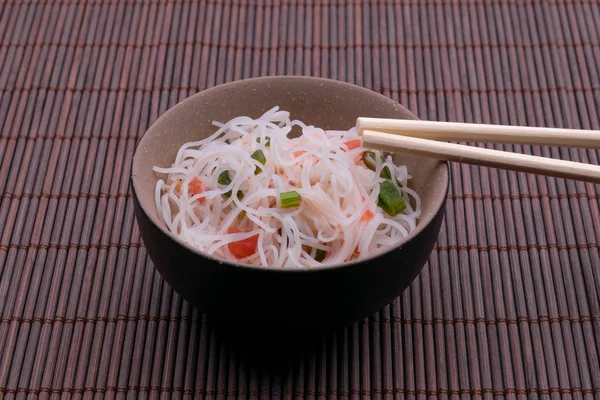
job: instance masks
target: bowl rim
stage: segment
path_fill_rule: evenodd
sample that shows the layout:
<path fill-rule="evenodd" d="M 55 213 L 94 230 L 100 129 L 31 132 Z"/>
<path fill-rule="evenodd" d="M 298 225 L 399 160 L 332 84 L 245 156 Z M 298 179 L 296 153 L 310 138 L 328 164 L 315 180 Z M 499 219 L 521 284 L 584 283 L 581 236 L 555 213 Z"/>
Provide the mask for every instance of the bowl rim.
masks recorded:
<path fill-rule="evenodd" d="M 139 207 L 153 226 L 165 234 L 169 238 L 189 251 L 204 258 L 233 267 L 245 268 L 267 272 L 294 273 L 308 273 L 343 268 L 371 261 L 383 255 L 399 249 L 410 242 L 429 225 L 438 214 L 445 203 L 450 183 L 448 162 L 439 160 L 439 163 L 446 177 L 443 182 L 445 187 L 440 192 L 442 197 L 436 200 L 435 208 L 430 217 L 424 220 L 419 220 L 415 229 L 402 239 L 399 244 L 387 250 L 377 253 L 366 258 L 335 264 L 315 266 L 308 268 L 272 268 L 240 262 L 234 262 L 209 255 L 192 246 L 169 231 L 163 223 L 156 218 L 152 217 L 142 202 L 137 200 Z M 183 104 L 189 102 L 194 98 L 200 95 L 205 96 L 215 89 L 220 90 L 229 86 L 235 86 L 245 82 L 253 82 L 287 80 L 294 80 L 309 83 L 319 82 L 330 85 L 332 84 L 360 91 L 371 96 L 374 94 L 391 103 L 402 108 L 417 119 L 419 118 L 400 103 L 380 93 L 365 87 L 342 81 L 326 78 L 292 75 L 276 75 L 272 76 L 259 77 L 236 80 L 214 86 L 200 91 L 184 99 L 171 107 L 153 121 L 138 140 L 132 157 L 130 183 L 134 198 L 139 199 L 138 186 L 136 179 L 136 160 L 141 156 L 139 152 L 143 141 L 148 139 L 147 134 L 155 124 L 169 114 L 173 113 Z"/>

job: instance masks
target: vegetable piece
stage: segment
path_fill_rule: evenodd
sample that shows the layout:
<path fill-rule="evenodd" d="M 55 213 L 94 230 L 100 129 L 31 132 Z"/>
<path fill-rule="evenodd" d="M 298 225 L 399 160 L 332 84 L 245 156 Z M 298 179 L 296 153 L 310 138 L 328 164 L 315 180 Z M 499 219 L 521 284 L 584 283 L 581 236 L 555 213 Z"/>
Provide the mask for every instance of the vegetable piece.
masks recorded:
<path fill-rule="evenodd" d="M 265 147 L 270 147 L 270 138 L 271 140 L 270 136 L 265 136 Z M 261 143 L 261 139 L 259 136 L 256 140 L 256 142 L 260 144 Z"/>
<path fill-rule="evenodd" d="M 367 209 L 364 213 L 362 217 L 361 216 L 361 221 L 370 221 L 374 216 L 373 212 L 371 210 Z"/>
<path fill-rule="evenodd" d="M 293 154 L 294 158 L 298 158 L 299 157 L 305 153 L 307 152 L 303 150 L 298 150 L 300 151 L 294 151 Z"/>
<path fill-rule="evenodd" d="M 266 158 L 261 149 L 257 150 L 251 154 L 251 158 L 257 161 L 263 165 L 265 165 L 266 161 Z M 257 175 L 263 171 L 260 167 L 256 167 L 254 173 L 256 175 Z"/>
<path fill-rule="evenodd" d="M 361 146 L 361 140 L 359 139 L 353 139 L 348 141 L 347 140 L 344 144 L 348 147 L 348 150 L 353 150 Z M 344 150 L 342 151 L 347 151 L 345 150 Z"/>
<path fill-rule="evenodd" d="M 380 183 L 380 190 L 378 198 L 378 205 L 388 214 L 393 217 L 394 217 L 406 209 L 406 205 L 402 196 L 398 190 L 390 180 L 386 180 Z"/>
<path fill-rule="evenodd" d="M 237 196 L 238 200 L 242 200 L 244 197 L 244 193 L 241 191 L 237 191 Z M 232 192 L 233 191 L 229 191 L 224 194 L 224 197 L 225 195 L 228 199 L 231 196 Z"/>
<path fill-rule="evenodd" d="M 390 170 L 388 166 L 385 166 L 382 170 L 380 174 L 380 177 L 386 179 L 390 179 L 392 178 Z"/>
<path fill-rule="evenodd" d="M 326 258 L 327 252 L 326 250 L 318 249 L 317 248 L 315 253 L 314 260 L 320 262 L 321 262 Z M 306 253 L 310 254 L 313 250 L 313 248 L 309 246 L 303 244 L 302 248 Z"/>
<path fill-rule="evenodd" d="M 231 252 L 233 256 L 239 259 L 249 257 L 256 253 L 258 245 L 258 234 L 242 240 L 229 243 L 228 246 L 229 251 Z M 228 233 L 237 233 L 244 232 L 235 227 L 231 227 L 228 229 Z"/>
<path fill-rule="evenodd" d="M 296 191 L 289 191 L 287 192 L 283 192 L 280 194 L 281 206 L 284 208 L 288 208 L 298 206 L 300 203 L 300 196 L 298 192 Z"/>
<path fill-rule="evenodd" d="M 314 256 L 315 261 L 321 262 L 326 258 L 327 254 L 326 250 L 318 249 L 316 251 L 315 258 Z"/>
<path fill-rule="evenodd" d="M 366 167 L 371 170 L 374 171 L 376 170 L 375 155 L 376 154 L 372 151 L 364 151 L 362 156 L 362 160 Z"/>
<path fill-rule="evenodd" d="M 231 182 L 230 176 L 228 171 L 223 171 L 218 177 L 218 183 L 225 186 L 229 185 Z"/>
<path fill-rule="evenodd" d="M 191 179 L 188 185 L 188 192 L 190 196 L 194 196 L 199 194 L 203 192 L 203 187 L 202 183 L 199 178 L 195 176 L 195 177 Z M 196 200 L 202 203 L 205 199 L 205 197 L 201 197 Z"/>
<path fill-rule="evenodd" d="M 257 161 L 263 165 L 265 165 L 266 161 L 266 158 L 262 150 L 259 149 L 257 150 L 251 154 L 251 158 L 252 158 Z"/>
<path fill-rule="evenodd" d="M 223 171 L 219 176 L 217 180 L 219 184 L 224 185 L 228 185 L 232 182 L 231 181 L 228 171 Z M 242 191 L 237 191 L 237 198 L 241 201 L 244 197 L 244 195 Z M 231 190 L 227 192 L 223 195 L 228 198 L 231 196 L 232 192 Z"/>
<path fill-rule="evenodd" d="M 376 165 L 375 154 L 373 151 L 365 151 L 362 156 L 362 160 L 366 167 L 373 171 L 377 170 L 376 169 Z M 391 172 L 388 166 L 385 166 L 380 173 L 380 177 L 386 179 L 391 179 L 392 177 Z M 382 156 L 380 161 L 385 162 L 385 160 Z"/>

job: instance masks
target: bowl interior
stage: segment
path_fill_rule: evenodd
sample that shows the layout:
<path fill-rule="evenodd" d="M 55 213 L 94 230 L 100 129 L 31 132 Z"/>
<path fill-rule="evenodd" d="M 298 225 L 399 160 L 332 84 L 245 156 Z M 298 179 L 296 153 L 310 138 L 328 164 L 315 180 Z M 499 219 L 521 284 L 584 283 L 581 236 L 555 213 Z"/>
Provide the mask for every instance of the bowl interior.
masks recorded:
<path fill-rule="evenodd" d="M 342 82 L 316 78 L 300 77 L 268 77 L 238 81 L 218 86 L 201 92 L 176 105 L 156 120 L 140 141 L 135 153 L 132 168 L 132 184 L 142 208 L 151 221 L 167 234 L 172 236 L 158 216 L 154 201 L 154 189 L 159 176 L 152 170 L 153 166 L 170 166 L 174 159 L 180 146 L 187 142 L 202 139 L 217 130 L 212 121 L 226 122 L 232 118 L 243 115 L 256 118 L 269 109 L 277 105 L 284 110 L 290 111 L 291 117 L 324 129 L 334 129 L 345 130 L 355 126 L 357 117 L 371 117 L 417 119 L 412 113 L 391 99 L 364 88 Z M 398 164 L 406 165 L 412 178 L 408 185 L 420 194 L 422 201 L 422 214 L 417 227 L 404 241 L 416 235 L 432 219 L 443 203 L 448 183 L 448 169 L 446 163 L 422 157 L 394 155 L 394 161 Z M 175 239 L 192 251 L 202 254 L 179 239 Z"/>

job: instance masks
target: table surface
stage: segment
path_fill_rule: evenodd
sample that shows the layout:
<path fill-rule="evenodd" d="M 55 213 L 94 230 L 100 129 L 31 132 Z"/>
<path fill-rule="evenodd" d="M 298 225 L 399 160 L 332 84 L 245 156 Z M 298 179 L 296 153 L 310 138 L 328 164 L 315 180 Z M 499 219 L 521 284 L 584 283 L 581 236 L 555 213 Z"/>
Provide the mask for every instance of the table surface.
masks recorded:
<path fill-rule="evenodd" d="M 177 102 L 205 88 L 229 81 L 257 76 L 290 74 L 328 77 L 361 85 L 397 100 L 424 119 L 594 129 L 600 129 L 600 3 L 596 0 L 433 0 L 429 1 L 225 0 L 1 0 L 0 13 L 0 397 L 77 397 L 340 398 L 507 398 L 600 399 L 600 218 L 599 185 L 455 164 L 451 166 L 452 180 L 442 232 L 427 265 L 408 291 L 378 313 L 360 323 L 332 332 L 280 369 L 241 356 L 206 318 L 176 295 L 153 268 L 135 225 L 128 176 L 136 141 L 159 115 Z M 502 145 L 495 148 L 598 164 L 599 151 Z"/>

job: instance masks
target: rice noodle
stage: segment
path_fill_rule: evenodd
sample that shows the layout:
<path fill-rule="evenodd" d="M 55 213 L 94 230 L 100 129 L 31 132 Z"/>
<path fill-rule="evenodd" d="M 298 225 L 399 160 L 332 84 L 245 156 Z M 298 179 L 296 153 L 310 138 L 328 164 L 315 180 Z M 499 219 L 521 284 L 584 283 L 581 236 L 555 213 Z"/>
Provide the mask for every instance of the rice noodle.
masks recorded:
<path fill-rule="evenodd" d="M 390 156 L 382 160 L 376 151 L 375 170 L 368 169 L 360 158 L 364 149 L 348 147 L 347 142 L 359 138 L 355 128 L 345 131 L 326 131 L 290 118 L 290 113 L 275 107 L 256 120 L 242 115 L 226 123 L 212 122 L 218 129 L 206 139 L 184 144 L 179 150 L 173 164 L 168 167 L 154 167 L 154 171 L 162 175 L 156 184 L 155 204 L 168 229 L 199 250 L 224 259 L 275 268 L 306 268 L 361 259 L 394 246 L 415 228 L 421 213 L 421 201 L 418 194 L 406 186 L 410 176 L 405 166 L 395 166 Z M 393 218 L 377 205 L 380 183 L 385 179 L 379 175 L 387 167 L 391 173 L 393 183 L 407 207 Z M 256 240 L 256 251 L 242 259 L 236 258 L 229 246 L 251 238 Z M 282 208 L 280 194 L 296 190 L 301 200 L 297 207 Z M 266 158 L 264 166 L 250 155 L 260 149 Z M 231 181 L 227 184 L 219 184 L 218 176 L 226 170 Z M 303 132 L 299 138 L 287 138 L 295 125 Z M 201 185 L 202 191 L 193 190 L 191 185 Z M 319 252 L 326 254 L 324 259 L 316 260 Z M 373 213 L 370 218 L 364 218 L 367 212 Z M 243 197 L 231 194 L 242 192 Z"/>

